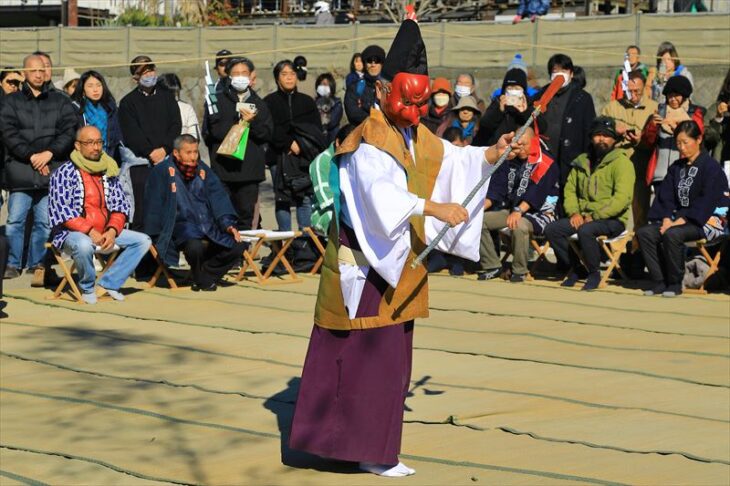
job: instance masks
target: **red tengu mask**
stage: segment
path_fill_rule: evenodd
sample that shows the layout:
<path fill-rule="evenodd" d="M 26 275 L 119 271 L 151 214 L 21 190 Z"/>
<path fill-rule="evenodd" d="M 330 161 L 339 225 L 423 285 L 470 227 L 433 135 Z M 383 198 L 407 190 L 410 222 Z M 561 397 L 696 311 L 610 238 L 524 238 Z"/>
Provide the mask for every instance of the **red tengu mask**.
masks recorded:
<path fill-rule="evenodd" d="M 429 111 L 427 102 L 430 96 L 430 81 L 427 75 L 404 73 L 397 73 L 390 84 L 390 90 L 386 95 L 382 109 L 391 122 L 400 128 L 406 128 L 418 125 L 421 117 L 425 117 Z"/>

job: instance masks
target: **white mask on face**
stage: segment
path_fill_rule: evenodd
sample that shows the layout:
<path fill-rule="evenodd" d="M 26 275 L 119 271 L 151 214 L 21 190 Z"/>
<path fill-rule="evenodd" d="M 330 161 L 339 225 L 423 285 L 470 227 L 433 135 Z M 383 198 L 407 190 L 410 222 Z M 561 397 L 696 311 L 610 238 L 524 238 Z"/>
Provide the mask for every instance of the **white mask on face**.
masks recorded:
<path fill-rule="evenodd" d="M 152 76 L 148 76 L 140 78 L 139 83 L 142 86 L 146 88 L 150 88 L 155 86 L 157 82 L 157 76 L 153 75 Z"/>
<path fill-rule="evenodd" d="M 466 86 L 457 85 L 455 88 L 455 93 L 460 97 L 469 96 L 471 93 L 471 88 L 470 88 Z"/>
<path fill-rule="evenodd" d="M 441 108 L 447 105 L 451 96 L 447 93 L 438 93 L 433 96 L 434 100 L 434 103 L 437 107 Z"/>
<path fill-rule="evenodd" d="M 246 91 L 250 84 L 250 78 L 246 76 L 235 76 L 231 78 L 231 85 L 236 91 L 241 92 Z"/>
<path fill-rule="evenodd" d="M 551 74 L 551 81 L 555 79 L 558 76 L 562 76 L 564 80 L 562 85 L 561 88 L 567 87 L 571 80 L 570 77 L 567 73 L 561 72 L 555 72 Z"/>
<path fill-rule="evenodd" d="M 318 95 L 324 97 L 326 97 L 330 95 L 330 87 L 327 85 L 319 85 L 316 90 Z"/>

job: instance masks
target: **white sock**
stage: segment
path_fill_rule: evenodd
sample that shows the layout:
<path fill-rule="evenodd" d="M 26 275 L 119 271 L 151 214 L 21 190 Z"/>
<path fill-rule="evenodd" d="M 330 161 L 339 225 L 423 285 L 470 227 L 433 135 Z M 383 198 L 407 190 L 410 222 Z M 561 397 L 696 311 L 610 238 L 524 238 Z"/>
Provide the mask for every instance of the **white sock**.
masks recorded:
<path fill-rule="evenodd" d="M 401 462 L 394 466 L 369 463 L 360 463 L 360 468 L 365 471 L 378 475 L 386 477 L 403 477 L 415 474 L 415 470 L 406 466 Z"/>

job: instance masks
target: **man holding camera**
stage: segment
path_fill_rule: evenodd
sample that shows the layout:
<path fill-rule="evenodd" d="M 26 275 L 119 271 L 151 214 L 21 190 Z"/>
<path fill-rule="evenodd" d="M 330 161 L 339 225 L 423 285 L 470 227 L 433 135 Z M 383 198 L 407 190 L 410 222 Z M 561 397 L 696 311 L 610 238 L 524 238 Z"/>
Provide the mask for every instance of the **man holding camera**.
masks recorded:
<path fill-rule="evenodd" d="M 650 191 L 645 181 L 648 162 L 652 154 L 652 148 L 640 143 L 643 128 L 658 108 L 657 104 L 649 95 L 645 94 L 645 76 L 639 69 L 629 72 L 628 91 L 623 98 L 609 102 L 602 111 L 602 115 L 612 118 L 616 121 L 616 133 L 624 138 L 617 141 L 616 147 L 623 149 L 634 165 L 636 176 L 632 208 L 633 224 L 634 228 L 646 225 L 649 206 Z"/>
<path fill-rule="evenodd" d="M 221 80 L 217 103 L 218 113 L 210 114 L 206 106 L 203 127 L 203 137 L 210 150 L 211 166 L 228 191 L 239 219 L 237 225 L 239 230 L 248 230 L 257 225 L 253 218 L 258 197 L 259 183 L 265 180 L 265 157 L 264 144 L 271 141 L 273 133 L 273 121 L 267 105 L 251 87 L 256 77 L 254 63 L 243 57 L 230 58 L 226 66 L 227 77 Z M 243 160 L 216 153 L 231 127 L 242 121 L 247 123 L 249 128 L 248 138 Z"/>

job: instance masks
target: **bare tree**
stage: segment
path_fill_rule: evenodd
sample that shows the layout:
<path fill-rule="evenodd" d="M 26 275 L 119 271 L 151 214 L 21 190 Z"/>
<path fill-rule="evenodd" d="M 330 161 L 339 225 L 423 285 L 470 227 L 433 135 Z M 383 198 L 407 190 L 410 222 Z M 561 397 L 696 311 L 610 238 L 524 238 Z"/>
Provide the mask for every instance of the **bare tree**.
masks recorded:
<path fill-rule="evenodd" d="M 406 11 L 406 5 L 410 4 L 414 5 L 416 14 L 419 19 L 427 15 L 437 11 L 444 11 L 446 6 L 444 4 L 442 0 L 422 0 L 418 1 L 400 0 L 393 0 L 389 1 L 386 1 L 382 4 L 388 16 L 395 23 L 400 23 L 404 18 Z"/>

